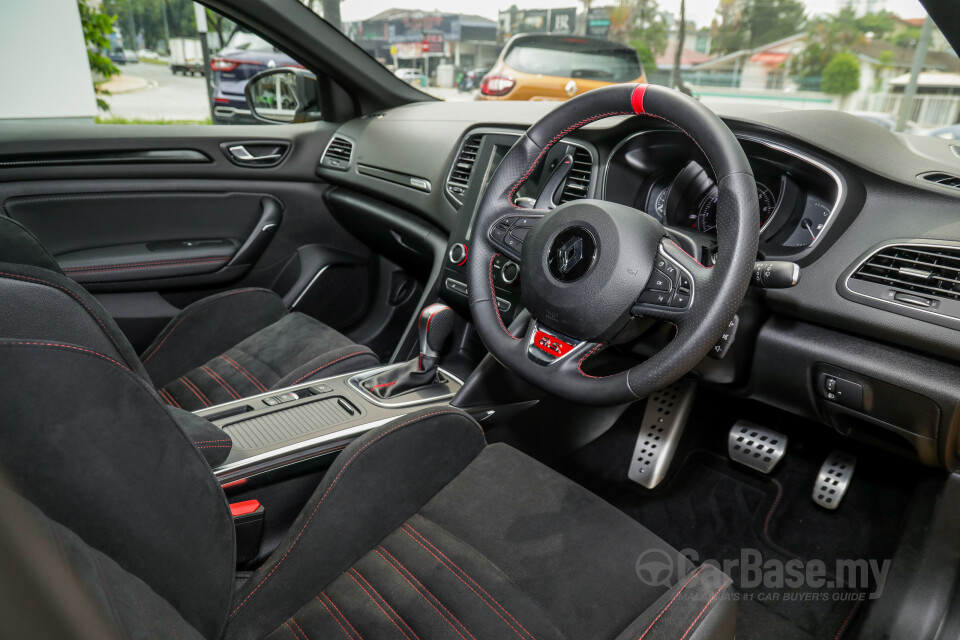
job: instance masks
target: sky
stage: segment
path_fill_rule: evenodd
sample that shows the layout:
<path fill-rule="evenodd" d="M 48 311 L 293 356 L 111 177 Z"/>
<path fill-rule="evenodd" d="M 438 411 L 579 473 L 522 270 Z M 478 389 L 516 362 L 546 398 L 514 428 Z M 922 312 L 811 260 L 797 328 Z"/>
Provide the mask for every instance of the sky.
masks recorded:
<path fill-rule="evenodd" d="M 344 0 L 341 5 L 342 19 L 346 21 L 362 20 L 390 8 L 433 10 L 452 13 L 470 13 L 484 16 L 496 20 L 498 11 L 506 9 L 515 4 L 521 8 L 559 8 L 577 6 L 582 6 L 579 1 L 564 0 L 348 0 Z M 696 22 L 697 26 L 708 26 L 715 15 L 718 0 L 687 0 L 686 7 L 688 18 Z M 926 15 L 918 0 L 887 0 L 887 9 L 905 18 L 922 17 Z M 832 13 L 836 11 L 838 0 L 806 0 L 807 14 Z M 659 0 L 659 8 L 679 14 L 680 0 Z M 613 3 L 595 0 L 593 5 L 598 6 Z"/>

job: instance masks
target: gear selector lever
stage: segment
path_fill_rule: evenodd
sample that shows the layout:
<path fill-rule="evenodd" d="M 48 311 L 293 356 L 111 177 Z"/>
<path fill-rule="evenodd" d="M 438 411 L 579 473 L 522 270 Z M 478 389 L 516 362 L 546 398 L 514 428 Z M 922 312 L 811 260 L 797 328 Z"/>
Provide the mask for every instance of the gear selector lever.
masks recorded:
<path fill-rule="evenodd" d="M 362 386 L 373 395 L 382 399 L 394 397 L 432 384 L 437 381 L 439 356 L 444 343 L 454 327 L 454 312 L 448 306 L 441 304 L 434 304 L 425 308 L 418 317 L 419 351 L 418 358 L 390 369 L 363 381 Z"/>

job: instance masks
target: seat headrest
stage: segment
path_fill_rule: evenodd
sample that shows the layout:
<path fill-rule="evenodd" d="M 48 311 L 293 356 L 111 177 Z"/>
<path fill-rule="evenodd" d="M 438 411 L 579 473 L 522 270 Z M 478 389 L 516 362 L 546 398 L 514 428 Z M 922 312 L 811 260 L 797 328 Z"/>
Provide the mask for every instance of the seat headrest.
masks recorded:
<path fill-rule="evenodd" d="M 0 215 L 0 262 L 18 264 L 39 267 L 62 275 L 62 271 L 56 260 L 47 250 L 36 236 L 20 223 L 5 215 Z"/>

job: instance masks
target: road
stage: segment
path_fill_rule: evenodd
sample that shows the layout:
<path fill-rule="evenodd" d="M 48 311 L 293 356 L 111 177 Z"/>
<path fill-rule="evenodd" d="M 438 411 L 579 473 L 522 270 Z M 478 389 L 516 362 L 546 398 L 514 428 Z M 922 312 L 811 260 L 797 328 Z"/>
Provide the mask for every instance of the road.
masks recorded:
<path fill-rule="evenodd" d="M 204 78 L 200 76 L 173 75 L 167 66 L 144 63 L 139 63 L 121 66 L 121 74 L 138 77 L 148 81 L 148 88 L 128 93 L 112 95 L 106 98 L 111 110 L 110 115 L 129 119 L 158 120 L 191 120 L 202 121 L 210 118 L 210 112 L 204 88 Z M 454 89 L 440 89 L 431 87 L 426 89 L 427 92 L 447 101 L 466 101 L 474 99 L 474 92 L 462 93 Z"/>
<path fill-rule="evenodd" d="M 125 65 L 120 67 L 122 74 L 143 78 L 149 82 L 149 86 L 142 90 L 110 96 L 106 98 L 111 110 L 110 115 L 132 119 L 159 120 L 205 120 L 210 118 L 209 105 L 202 76 L 173 75 L 167 66 L 143 63 Z"/>

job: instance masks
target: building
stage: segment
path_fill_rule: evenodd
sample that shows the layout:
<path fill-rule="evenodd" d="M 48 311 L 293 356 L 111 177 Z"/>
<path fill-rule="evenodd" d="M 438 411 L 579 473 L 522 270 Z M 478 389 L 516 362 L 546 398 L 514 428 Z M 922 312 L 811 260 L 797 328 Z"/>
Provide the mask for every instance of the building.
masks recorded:
<path fill-rule="evenodd" d="M 452 64 L 458 69 L 489 67 L 495 62 L 499 50 L 497 43 L 497 22 L 475 15 L 390 9 L 365 20 L 349 23 L 344 26 L 345 31 L 358 45 L 383 64 L 396 68 L 411 67 L 421 68 L 428 72 L 435 69 L 441 64 Z"/>

